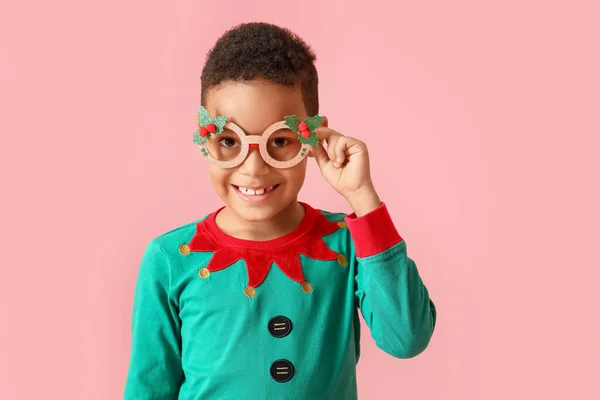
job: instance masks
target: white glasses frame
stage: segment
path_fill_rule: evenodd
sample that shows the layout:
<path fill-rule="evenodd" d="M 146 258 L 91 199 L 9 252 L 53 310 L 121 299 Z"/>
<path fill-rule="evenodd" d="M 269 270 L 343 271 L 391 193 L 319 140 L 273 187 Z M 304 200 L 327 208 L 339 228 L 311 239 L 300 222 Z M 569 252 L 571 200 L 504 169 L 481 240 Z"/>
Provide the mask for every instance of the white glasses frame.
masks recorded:
<path fill-rule="evenodd" d="M 290 168 L 300 163 L 308 155 L 308 149 L 312 146 L 303 143 L 301 149 L 293 159 L 286 161 L 281 161 L 273 159 L 269 154 L 267 148 L 268 141 L 271 135 L 277 131 L 283 129 L 290 130 L 284 121 L 278 121 L 267 128 L 262 135 L 247 135 L 242 128 L 232 122 L 227 122 L 223 129 L 228 129 L 236 133 L 241 141 L 241 150 L 239 154 L 231 160 L 225 161 L 221 161 L 214 158 L 208 150 L 208 139 L 199 145 L 203 154 L 210 162 L 219 167 L 224 168 L 232 168 L 242 164 L 247 157 L 251 147 L 258 147 L 261 155 L 265 162 L 272 167 L 281 169 Z"/>

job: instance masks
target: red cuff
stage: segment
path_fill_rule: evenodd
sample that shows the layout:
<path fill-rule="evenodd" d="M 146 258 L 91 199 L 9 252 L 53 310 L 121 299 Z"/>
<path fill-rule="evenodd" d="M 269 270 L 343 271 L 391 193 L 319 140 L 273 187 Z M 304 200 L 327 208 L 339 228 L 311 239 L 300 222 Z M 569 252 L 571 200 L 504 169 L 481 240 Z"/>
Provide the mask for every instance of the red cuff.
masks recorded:
<path fill-rule="evenodd" d="M 354 242 L 357 256 L 361 258 L 368 257 L 382 252 L 397 244 L 403 240 L 397 231 L 384 202 L 378 208 L 360 217 L 356 217 L 355 212 L 345 217 L 347 225 Z"/>

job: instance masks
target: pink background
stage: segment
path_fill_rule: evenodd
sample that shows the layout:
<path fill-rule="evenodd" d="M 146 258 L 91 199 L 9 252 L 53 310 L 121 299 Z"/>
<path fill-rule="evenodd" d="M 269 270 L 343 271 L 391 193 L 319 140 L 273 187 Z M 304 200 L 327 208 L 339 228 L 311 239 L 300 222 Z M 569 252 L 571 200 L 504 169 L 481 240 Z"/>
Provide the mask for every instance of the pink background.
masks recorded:
<path fill-rule="evenodd" d="M 360 399 L 600 399 L 597 381 L 599 374 L 599 212 L 600 10 L 596 1 L 367 1 L 132 1 L 105 1 L 3 2 L 0 9 L 1 183 L 1 260 L 0 399 L 121 399 L 129 359 L 131 306 L 138 265 L 145 243 L 159 234 L 200 217 L 221 205 L 209 186 L 204 160 L 191 140 L 199 97 L 199 78 L 206 51 L 226 28 L 243 21 L 262 20 L 286 25 L 306 39 L 318 54 L 322 111 L 335 129 L 368 142 L 376 187 L 388 205 L 439 311 L 436 331 L 428 350 L 414 359 L 397 360 L 379 351 L 365 333 L 362 359 L 358 366 Z M 312 165 L 301 199 L 325 210 L 350 211 Z"/>

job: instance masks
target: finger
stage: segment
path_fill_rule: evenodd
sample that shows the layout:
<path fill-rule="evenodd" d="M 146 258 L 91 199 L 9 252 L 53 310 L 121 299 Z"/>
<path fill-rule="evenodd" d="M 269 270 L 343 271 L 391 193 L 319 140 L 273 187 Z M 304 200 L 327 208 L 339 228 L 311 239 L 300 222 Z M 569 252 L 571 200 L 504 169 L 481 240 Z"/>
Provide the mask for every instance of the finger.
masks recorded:
<path fill-rule="evenodd" d="M 340 136 L 331 136 L 328 141 L 327 144 L 327 151 L 329 159 L 331 160 L 336 168 L 339 167 L 339 163 L 337 159 L 336 151 L 336 147 L 337 145 L 340 141 Z"/>
<path fill-rule="evenodd" d="M 345 137 L 340 137 L 336 142 L 334 146 L 333 153 L 334 151 L 335 159 L 336 163 L 342 166 L 346 159 L 346 150 L 348 147 L 348 139 Z"/>
<path fill-rule="evenodd" d="M 316 127 L 315 132 L 317 137 L 321 142 L 325 141 L 329 143 L 330 138 L 336 136 L 343 136 L 342 134 L 329 128 L 323 127 L 322 126 L 317 128 Z"/>
<path fill-rule="evenodd" d="M 340 133 L 334 130 L 327 128 L 320 127 L 315 130 L 318 138 L 327 144 L 327 152 L 330 159 L 333 165 L 337 168 L 341 167 L 341 166 L 345 159 L 344 154 L 340 157 L 337 148 L 342 141 L 342 148 L 343 146 L 343 142 L 346 137 Z"/>
<path fill-rule="evenodd" d="M 319 145 L 315 147 L 311 147 L 310 150 L 309 155 L 310 155 L 315 158 L 316 161 L 320 169 L 322 170 L 330 161 L 329 157 L 327 152 L 321 144 L 319 144 Z"/>

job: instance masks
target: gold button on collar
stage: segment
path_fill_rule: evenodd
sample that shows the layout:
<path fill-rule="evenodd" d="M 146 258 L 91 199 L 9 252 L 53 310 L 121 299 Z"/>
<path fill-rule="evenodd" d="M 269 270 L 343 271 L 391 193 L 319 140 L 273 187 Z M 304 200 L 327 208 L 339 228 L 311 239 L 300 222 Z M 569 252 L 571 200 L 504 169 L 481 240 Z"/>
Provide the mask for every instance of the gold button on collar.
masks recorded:
<path fill-rule="evenodd" d="M 206 268 L 202 268 L 199 270 L 199 274 L 200 278 L 205 279 L 210 275 L 210 271 Z"/>
<path fill-rule="evenodd" d="M 338 254 L 337 260 L 339 264 L 339 265 L 344 266 L 348 265 L 347 264 L 347 258 L 342 254 Z"/>
<path fill-rule="evenodd" d="M 190 253 L 190 249 L 188 245 L 186 244 L 181 244 L 179 247 L 179 252 L 183 255 L 188 255 Z"/>
<path fill-rule="evenodd" d="M 340 229 L 341 228 L 346 228 L 347 226 L 346 222 L 341 221 L 337 223 Z"/>
<path fill-rule="evenodd" d="M 244 289 L 244 293 L 247 297 L 251 298 L 255 296 L 256 292 L 256 291 L 253 287 L 249 286 L 248 286 Z"/>
<path fill-rule="evenodd" d="M 308 282 L 306 281 L 301 284 L 302 288 L 302 290 L 306 293 L 311 293 L 313 289 L 311 284 Z"/>

